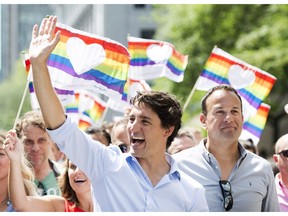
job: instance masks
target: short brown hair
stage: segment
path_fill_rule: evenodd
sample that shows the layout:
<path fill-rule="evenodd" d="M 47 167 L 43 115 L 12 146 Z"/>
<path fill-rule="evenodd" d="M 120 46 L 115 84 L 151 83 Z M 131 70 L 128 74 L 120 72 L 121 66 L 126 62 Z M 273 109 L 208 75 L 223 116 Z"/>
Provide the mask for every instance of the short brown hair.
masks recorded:
<path fill-rule="evenodd" d="M 22 133 L 25 128 L 30 125 L 36 126 L 44 131 L 46 131 L 46 128 L 45 123 L 43 119 L 42 115 L 40 111 L 28 111 L 30 112 L 26 112 L 19 120 L 16 125 L 16 128 L 15 128 L 18 138 L 21 139 L 22 137 Z"/>
<path fill-rule="evenodd" d="M 212 93 L 218 90 L 225 90 L 235 93 L 235 95 L 239 98 L 241 106 L 241 111 L 243 110 L 242 105 L 242 101 L 241 97 L 236 90 L 236 88 L 235 90 L 232 86 L 225 84 L 222 84 L 218 85 L 214 87 L 209 90 L 208 91 L 202 99 L 201 104 L 202 109 L 202 113 L 205 115 L 207 115 L 207 107 L 206 102 L 208 98 L 212 95 Z"/>

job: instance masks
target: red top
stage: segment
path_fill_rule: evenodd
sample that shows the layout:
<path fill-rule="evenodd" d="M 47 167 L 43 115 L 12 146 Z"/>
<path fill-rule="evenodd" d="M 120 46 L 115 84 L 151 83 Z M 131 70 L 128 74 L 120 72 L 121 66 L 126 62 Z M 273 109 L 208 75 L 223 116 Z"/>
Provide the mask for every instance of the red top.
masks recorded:
<path fill-rule="evenodd" d="M 69 202 L 66 200 L 65 201 L 65 212 L 85 212 L 85 211 L 78 207 L 75 207 L 73 203 Z"/>

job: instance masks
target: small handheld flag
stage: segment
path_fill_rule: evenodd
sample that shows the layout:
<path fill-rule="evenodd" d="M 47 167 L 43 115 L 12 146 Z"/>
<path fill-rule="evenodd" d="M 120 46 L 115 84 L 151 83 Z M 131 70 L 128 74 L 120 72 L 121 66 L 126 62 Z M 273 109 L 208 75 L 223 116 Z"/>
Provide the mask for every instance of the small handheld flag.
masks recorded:
<path fill-rule="evenodd" d="M 184 76 L 184 72 L 186 68 L 188 61 L 188 55 L 183 55 L 177 51 L 173 45 L 167 42 L 139 38 L 128 36 L 128 49 L 131 55 L 131 58 L 129 72 L 129 78 L 136 80 L 148 80 L 166 76 L 168 78 L 173 81 L 178 82 L 183 81 Z"/>

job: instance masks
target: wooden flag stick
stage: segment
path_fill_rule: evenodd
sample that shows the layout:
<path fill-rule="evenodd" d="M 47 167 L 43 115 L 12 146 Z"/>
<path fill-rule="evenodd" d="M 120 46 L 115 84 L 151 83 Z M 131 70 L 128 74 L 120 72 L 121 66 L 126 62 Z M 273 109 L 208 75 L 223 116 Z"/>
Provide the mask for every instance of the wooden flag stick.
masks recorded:
<path fill-rule="evenodd" d="M 191 90 L 189 95 L 183 107 L 183 113 L 184 113 L 193 95 L 196 89 L 196 85 L 199 78 L 198 78 L 195 83 L 192 89 Z"/>
<path fill-rule="evenodd" d="M 13 130 L 15 130 L 16 125 L 20 115 L 24 102 L 28 89 L 29 85 L 30 77 L 31 72 L 29 72 L 25 87 L 22 97 L 18 111 L 16 117 L 13 127 Z"/>

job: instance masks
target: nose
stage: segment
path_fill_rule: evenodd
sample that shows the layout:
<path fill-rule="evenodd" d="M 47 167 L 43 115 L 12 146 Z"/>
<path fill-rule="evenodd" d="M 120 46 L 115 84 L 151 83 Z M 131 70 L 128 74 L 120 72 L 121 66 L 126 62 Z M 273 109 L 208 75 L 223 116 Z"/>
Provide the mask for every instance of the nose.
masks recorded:
<path fill-rule="evenodd" d="M 232 113 L 228 112 L 227 112 L 224 120 L 226 121 L 224 122 L 231 122 L 233 118 L 232 117 Z"/>
<path fill-rule="evenodd" d="M 39 149 L 39 145 L 36 143 L 35 142 L 32 146 L 32 150 L 34 151 L 38 151 Z"/>
<path fill-rule="evenodd" d="M 128 130 L 129 131 L 135 133 L 138 129 L 139 128 L 138 125 L 136 118 L 133 122 L 129 122 L 127 126 Z"/>

